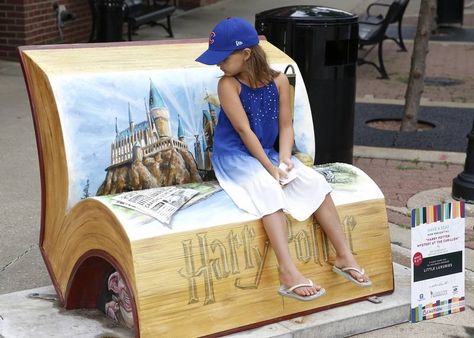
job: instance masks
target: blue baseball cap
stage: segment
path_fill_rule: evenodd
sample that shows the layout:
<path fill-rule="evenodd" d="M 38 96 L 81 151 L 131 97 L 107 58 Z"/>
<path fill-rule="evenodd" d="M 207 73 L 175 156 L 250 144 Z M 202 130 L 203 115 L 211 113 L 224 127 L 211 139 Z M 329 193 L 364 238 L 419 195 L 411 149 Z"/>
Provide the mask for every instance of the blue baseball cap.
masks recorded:
<path fill-rule="evenodd" d="M 209 36 L 209 47 L 203 54 L 196 59 L 196 61 L 209 65 L 214 65 L 219 63 L 226 59 L 232 52 L 257 45 L 259 42 L 258 34 L 254 27 L 250 23 L 243 19 L 238 17 L 228 17 L 217 24 Z"/>

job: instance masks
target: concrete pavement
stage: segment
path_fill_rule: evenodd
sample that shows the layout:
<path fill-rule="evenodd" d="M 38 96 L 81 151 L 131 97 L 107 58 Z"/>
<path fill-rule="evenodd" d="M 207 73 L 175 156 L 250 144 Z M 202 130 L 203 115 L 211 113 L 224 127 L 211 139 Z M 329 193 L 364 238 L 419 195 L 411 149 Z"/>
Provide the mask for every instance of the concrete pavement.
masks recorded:
<path fill-rule="evenodd" d="M 105 337 L 124 338 L 134 336 L 132 331 L 117 326 L 97 310 L 84 310 L 64 311 L 54 298 L 55 294 L 54 289 L 50 286 L 31 290 L 26 290 L 0 296 L 0 336 L 20 338 L 39 337 Z M 233 334 L 227 337 L 254 338 L 279 337 L 283 338 L 298 337 L 344 337 L 396 324 L 407 321 L 409 313 L 410 278 L 409 269 L 395 263 L 396 288 L 394 294 L 387 296 L 379 297 L 384 301 L 380 304 L 374 304 L 366 301 L 332 309 L 306 316 L 268 325 L 262 327 Z M 34 293 L 39 293 L 43 299 L 36 299 L 30 296 Z M 174 333 L 170 332 L 169 337 L 173 337 Z"/>
<path fill-rule="evenodd" d="M 54 301 L 28 298 L 30 293 L 50 294 L 54 292 L 50 287 L 51 283 L 38 249 L 40 209 L 40 186 L 38 164 L 31 113 L 20 67 L 17 63 L 0 61 L 0 208 L 0 337 L 63 337 L 67 336 L 84 337 L 104 336 L 125 337 L 130 335 L 128 331 L 116 327 L 99 313 L 92 311 L 67 312 L 55 305 Z M 271 325 L 252 332 L 247 332 L 236 335 L 242 337 L 282 337 L 347 336 L 403 322 L 408 320 L 409 296 L 407 270 L 400 266 L 409 263 L 409 231 L 402 227 L 396 215 L 406 214 L 410 207 L 434 204 L 444 201 L 449 193 L 450 181 L 456 173 L 462 171 L 464 154 L 443 152 L 414 152 L 366 147 L 355 147 L 356 165 L 370 174 L 381 187 L 387 199 L 394 257 L 401 265 L 396 265 L 397 293 L 384 299 L 384 311 L 377 305 L 364 302 L 334 309 L 291 321 Z M 283 0 L 223 0 L 216 4 L 179 14 L 172 20 L 176 38 L 206 37 L 217 21 L 226 16 L 237 15 L 253 21 L 256 12 L 289 4 Z M 433 335 L 434 326 L 438 335 L 472 336 L 474 324 L 467 318 L 473 318 L 474 280 L 471 271 L 467 271 L 466 286 L 467 312 L 416 324 L 403 324 L 364 335 L 373 337 L 382 335 L 403 336 Z M 375 159 L 385 160 L 385 165 L 378 168 L 378 173 L 383 175 L 389 167 L 394 174 L 393 180 L 403 181 L 410 186 L 406 167 L 413 167 L 414 162 L 422 162 L 428 168 L 420 169 L 426 175 L 432 162 L 447 162 L 452 168 L 443 171 L 440 167 L 433 174 L 439 177 L 439 186 L 426 185 L 397 195 L 397 185 L 385 186 L 375 178 L 377 174 L 369 172 L 374 165 L 363 161 Z M 372 0 L 349 1 L 345 0 L 318 1 L 318 5 L 325 5 L 358 13 L 362 13 Z M 166 33 L 159 27 L 140 29 L 134 39 L 139 40 L 150 40 L 166 38 Z M 406 14 L 417 14 L 419 1 L 411 1 Z M 472 250 L 466 254 L 468 269 L 473 270 Z M 292 4 L 307 4 L 307 1 L 293 1 Z M 416 203 L 409 206 L 408 202 L 416 197 Z M 472 220 L 468 214 L 468 227 Z M 444 186 L 444 194 L 438 194 Z"/>

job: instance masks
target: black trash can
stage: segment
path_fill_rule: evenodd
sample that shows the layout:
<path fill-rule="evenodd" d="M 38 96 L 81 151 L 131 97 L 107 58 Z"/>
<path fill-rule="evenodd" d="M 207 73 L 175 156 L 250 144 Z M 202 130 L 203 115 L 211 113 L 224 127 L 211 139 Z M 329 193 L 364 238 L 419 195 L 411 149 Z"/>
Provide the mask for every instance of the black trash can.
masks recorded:
<path fill-rule="evenodd" d="M 438 25 L 458 23 L 463 24 L 464 0 L 437 0 L 437 21 Z"/>
<path fill-rule="evenodd" d="M 97 2 L 98 17 L 97 38 L 97 42 L 108 42 L 123 41 L 122 37 L 123 29 L 123 12 L 124 0 L 96 0 Z"/>
<path fill-rule="evenodd" d="M 356 66 L 358 46 L 358 17 L 350 13 L 332 8 L 309 6 L 290 6 L 273 9 L 256 14 L 256 28 L 259 34 L 265 35 L 268 40 L 295 60 L 302 74 L 308 94 L 312 111 L 316 148 L 315 164 L 338 162 L 352 163 L 353 151 L 354 117 L 356 78 Z"/>

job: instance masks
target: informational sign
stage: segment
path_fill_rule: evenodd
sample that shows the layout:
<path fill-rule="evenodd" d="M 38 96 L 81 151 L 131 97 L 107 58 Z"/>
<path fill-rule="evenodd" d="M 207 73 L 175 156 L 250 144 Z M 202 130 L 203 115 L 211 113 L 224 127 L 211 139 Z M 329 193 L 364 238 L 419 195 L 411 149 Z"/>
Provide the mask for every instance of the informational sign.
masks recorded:
<path fill-rule="evenodd" d="M 412 210 L 411 245 L 411 321 L 415 322 L 447 315 L 456 312 L 464 311 L 465 307 L 464 288 L 464 248 L 465 244 L 464 235 L 465 231 L 464 202 L 455 202 L 420 208 Z"/>

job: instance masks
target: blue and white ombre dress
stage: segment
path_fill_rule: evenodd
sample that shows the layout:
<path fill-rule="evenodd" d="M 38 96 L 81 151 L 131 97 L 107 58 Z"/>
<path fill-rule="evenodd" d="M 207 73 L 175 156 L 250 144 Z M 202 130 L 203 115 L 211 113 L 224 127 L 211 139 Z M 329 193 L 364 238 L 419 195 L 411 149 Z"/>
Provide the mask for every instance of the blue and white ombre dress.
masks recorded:
<path fill-rule="evenodd" d="M 307 219 L 313 212 L 317 210 L 327 195 L 332 189 L 323 176 L 300 162 L 297 158 L 292 157 L 292 161 L 297 171 L 297 178 L 283 187 L 249 152 L 223 110 L 221 109 L 214 135 L 212 162 L 216 176 L 221 186 L 239 208 L 260 217 L 273 213 L 281 209 L 300 221 Z M 279 120 L 279 96 L 278 89 L 274 81 L 263 87 L 252 88 L 239 81 L 241 86 L 240 97 L 243 107 L 248 117 L 251 128 L 259 140 L 265 152 L 276 167 L 279 165 L 279 154 L 273 147 L 278 136 Z"/>

